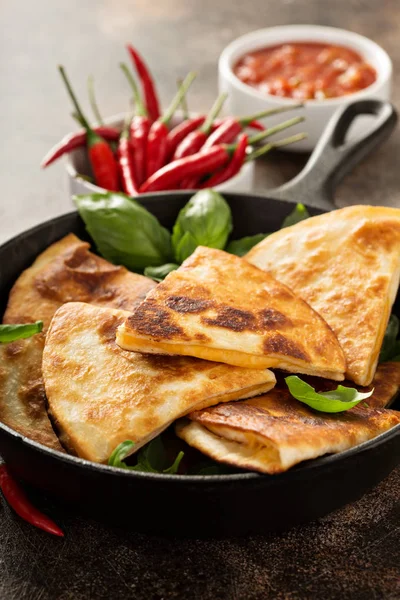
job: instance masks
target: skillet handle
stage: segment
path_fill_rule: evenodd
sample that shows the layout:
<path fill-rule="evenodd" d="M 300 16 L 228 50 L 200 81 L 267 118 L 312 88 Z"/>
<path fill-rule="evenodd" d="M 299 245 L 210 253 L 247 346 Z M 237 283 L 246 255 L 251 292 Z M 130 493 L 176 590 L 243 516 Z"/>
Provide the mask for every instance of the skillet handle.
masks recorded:
<path fill-rule="evenodd" d="M 354 102 L 336 111 L 329 121 L 322 135 L 303 170 L 292 180 L 276 189 L 268 192 L 271 197 L 292 202 L 303 202 L 313 207 L 325 210 L 331 210 L 335 208 L 333 200 L 334 191 L 342 179 L 365 157 L 389 137 L 397 122 L 397 112 L 391 103 L 378 100 L 367 99 Z M 368 131 L 362 138 L 355 141 L 345 141 L 345 137 L 352 123 L 358 115 L 375 115 L 376 119 L 372 127 L 368 123 Z"/>

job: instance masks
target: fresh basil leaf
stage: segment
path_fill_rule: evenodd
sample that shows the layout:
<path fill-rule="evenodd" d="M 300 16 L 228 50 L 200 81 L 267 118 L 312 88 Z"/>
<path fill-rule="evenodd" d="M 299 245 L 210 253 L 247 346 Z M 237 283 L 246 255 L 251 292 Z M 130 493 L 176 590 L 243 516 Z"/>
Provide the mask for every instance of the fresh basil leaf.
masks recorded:
<path fill-rule="evenodd" d="M 161 266 L 153 267 L 146 267 L 144 271 L 144 275 L 153 279 L 156 281 L 160 282 L 171 272 L 179 268 L 179 265 L 174 263 L 167 263 Z"/>
<path fill-rule="evenodd" d="M 386 362 L 392 360 L 398 361 L 398 357 L 396 360 L 396 356 L 400 354 L 400 341 L 396 339 L 399 333 L 400 323 L 398 318 L 396 315 L 392 314 L 389 319 L 387 327 L 385 332 L 379 357 L 379 362 Z"/>
<path fill-rule="evenodd" d="M 247 236 L 237 240 L 230 241 L 225 249 L 225 251 L 236 255 L 241 257 L 245 255 L 249 251 L 257 244 L 267 237 L 269 234 L 260 233 L 252 236 Z"/>
<path fill-rule="evenodd" d="M 127 440 L 118 445 L 111 455 L 108 461 L 108 465 L 128 470 L 146 472 L 173 474 L 177 473 L 180 463 L 184 455 L 182 451 L 178 454 L 172 465 L 168 468 L 164 468 L 166 460 L 165 449 L 160 435 L 158 436 L 140 449 L 137 456 L 137 464 L 132 466 L 128 465 L 123 461 L 131 452 L 135 442 Z"/>
<path fill-rule="evenodd" d="M 297 376 L 287 376 L 285 380 L 292 396 L 301 402 L 318 411 L 332 413 L 342 412 L 351 409 L 363 400 L 371 396 L 374 390 L 364 393 L 360 393 L 356 388 L 349 388 L 339 385 L 336 390 L 317 393 L 314 388 Z"/>
<path fill-rule="evenodd" d="M 43 328 L 43 321 L 35 321 L 37 322 L 26 324 L 8 324 L 0 325 L 0 343 L 9 343 L 21 339 L 25 339 L 30 337 L 36 334 L 41 332 Z"/>
<path fill-rule="evenodd" d="M 138 463 L 145 465 L 149 470 L 153 470 L 155 472 L 161 472 L 164 467 L 165 463 L 165 450 L 164 445 L 162 441 L 161 436 L 157 436 L 142 448 L 139 452 L 138 459 Z"/>
<path fill-rule="evenodd" d="M 134 446 L 134 442 L 130 440 L 126 440 L 117 446 L 114 450 L 110 456 L 108 461 L 108 465 L 111 466 L 128 469 L 128 468 L 132 468 L 122 462 L 131 452 L 131 451 Z"/>
<path fill-rule="evenodd" d="M 221 195 L 210 189 L 205 189 L 195 194 L 180 212 L 174 225 L 172 237 L 172 244 L 175 256 L 175 260 L 179 263 L 183 262 L 199 245 L 220 249 L 224 248 L 232 228 L 232 217 L 230 207 Z"/>
<path fill-rule="evenodd" d="M 297 223 L 310 217 L 308 211 L 304 205 L 300 203 L 298 203 L 291 213 L 285 218 L 281 225 L 281 229 L 287 227 L 294 225 Z"/>
<path fill-rule="evenodd" d="M 140 271 L 149 266 L 159 266 L 168 262 L 172 258 L 171 235 L 158 221 L 155 217 L 135 200 L 123 194 L 114 193 L 95 194 L 76 196 L 73 199 L 88 231 L 102 256 L 113 263 L 123 265 L 133 271 Z"/>

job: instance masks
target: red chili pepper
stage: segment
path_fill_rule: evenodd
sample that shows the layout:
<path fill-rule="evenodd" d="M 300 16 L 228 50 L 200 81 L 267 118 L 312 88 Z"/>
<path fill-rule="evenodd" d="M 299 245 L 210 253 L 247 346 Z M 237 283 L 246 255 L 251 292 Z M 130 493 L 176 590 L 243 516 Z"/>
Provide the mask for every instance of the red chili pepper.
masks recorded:
<path fill-rule="evenodd" d="M 118 163 L 123 190 L 123 191 L 130 196 L 136 196 L 138 193 L 138 185 L 135 177 L 134 160 L 131 151 L 131 147 L 129 139 L 129 123 L 131 120 L 130 118 L 126 122 L 125 126 L 120 138 L 117 151 Z"/>
<path fill-rule="evenodd" d="M 131 45 L 127 45 L 127 49 L 131 57 L 138 74 L 140 78 L 147 111 L 151 121 L 156 121 L 160 116 L 159 102 L 157 93 L 155 87 L 155 85 L 149 70 L 143 59 L 136 49 Z"/>
<path fill-rule="evenodd" d="M 66 87 L 69 96 L 75 108 L 77 114 L 80 120 L 86 129 L 88 152 L 91 165 L 94 173 L 96 184 L 110 191 L 119 191 L 118 167 L 112 151 L 108 143 L 93 130 L 84 116 L 79 105 L 63 67 L 59 65 L 59 70 Z"/>
<path fill-rule="evenodd" d="M 202 148 L 210 133 L 214 119 L 220 112 L 228 94 L 222 93 L 214 103 L 203 125 L 198 129 L 192 132 L 186 137 L 182 141 L 176 149 L 173 158 L 175 160 L 195 154 Z"/>
<path fill-rule="evenodd" d="M 172 189 L 176 189 L 184 178 L 195 176 L 199 177 L 214 171 L 226 164 L 229 160 L 232 150 L 229 146 L 216 146 L 207 150 L 172 162 L 166 165 L 151 176 L 140 188 L 141 193 Z"/>
<path fill-rule="evenodd" d="M 167 138 L 168 148 L 167 157 L 172 157 L 176 149 L 182 140 L 187 137 L 188 134 L 197 129 L 203 124 L 206 118 L 205 116 L 198 116 L 183 121 L 178 125 L 169 131 Z"/>
<path fill-rule="evenodd" d="M 136 114 L 132 119 L 129 133 L 131 150 L 133 155 L 133 161 L 136 185 L 139 186 L 146 180 L 146 152 L 147 140 L 151 124 L 146 108 L 144 106 L 135 81 L 126 65 L 122 62 L 120 66 L 126 77 L 131 87 L 135 102 L 136 110 Z"/>
<path fill-rule="evenodd" d="M 189 73 L 180 87 L 171 104 L 162 117 L 153 123 L 150 129 L 147 141 L 147 149 L 146 147 L 147 156 L 146 175 L 147 179 L 164 165 L 166 161 L 168 146 L 167 138 L 169 131 L 167 126 L 175 111 L 179 105 L 195 77 L 195 73 Z"/>
<path fill-rule="evenodd" d="M 86 145 L 87 139 L 87 134 L 86 130 L 81 130 L 74 133 L 69 134 L 65 137 L 49 151 L 42 161 L 41 167 L 44 168 L 50 165 L 63 155 Z M 120 134 L 120 130 L 114 127 L 106 126 L 100 126 L 93 129 L 98 135 L 109 141 L 118 141 Z"/>
<path fill-rule="evenodd" d="M 201 189 L 210 187 L 214 187 L 235 176 L 240 170 L 246 158 L 246 151 L 248 144 L 248 136 L 245 134 L 240 134 L 235 151 L 229 163 L 224 167 L 215 173 L 205 182 L 198 187 Z"/>
<path fill-rule="evenodd" d="M 290 105 L 260 112 L 247 117 L 240 118 L 230 117 L 224 120 L 219 128 L 214 131 L 208 138 L 203 148 L 208 148 L 221 143 L 232 143 L 240 132 L 255 120 L 297 108 L 304 105 L 300 104 L 298 105 Z"/>
<path fill-rule="evenodd" d="M 8 471 L 6 465 L 2 464 L 0 467 L 0 487 L 6 500 L 16 513 L 23 519 L 33 525 L 47 532 L 57 536 L 63 537 L 64 533 L 51 519 L 42 513 L 32 505 L 19 485 L 12 477 Z"/>

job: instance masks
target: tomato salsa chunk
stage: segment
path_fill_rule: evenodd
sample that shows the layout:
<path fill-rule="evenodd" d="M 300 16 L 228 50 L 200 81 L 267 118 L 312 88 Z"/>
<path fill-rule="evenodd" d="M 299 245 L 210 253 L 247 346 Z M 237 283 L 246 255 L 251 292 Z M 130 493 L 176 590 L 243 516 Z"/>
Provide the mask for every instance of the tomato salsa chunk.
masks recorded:
<path fill-rule="evenodd" d="M 345 47 L 313 42 L 294 42 L 269 47 L 250 52 L 245 55 L 238 61 L 233 70 L 236 76 L 243 82 L 267 94 L 304 100 L 309 99 L 320 100 L 348 95 L 370 86 L 377 78 L 375 69 L 363 59 L 361 55 L 352 49 Z"/>

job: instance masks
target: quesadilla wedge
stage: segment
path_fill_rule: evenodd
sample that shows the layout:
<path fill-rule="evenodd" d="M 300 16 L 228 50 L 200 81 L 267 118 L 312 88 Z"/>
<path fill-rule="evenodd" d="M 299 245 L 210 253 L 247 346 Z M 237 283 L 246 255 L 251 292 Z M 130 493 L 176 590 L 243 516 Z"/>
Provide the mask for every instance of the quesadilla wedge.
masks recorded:
<path fill-rule="evenodd" d="M 132 310 L 156 284 L 152 280 L 130 272 L 124 268 L 116 266 L 89 252 L 89 244 L 80 240 L 72 233 L 49 247 L 37 257 L 33 265 L 22 273 L 12 288 L 3 322 L 7 324 L 33 322 L 41 319 L 44 325 L 43 332 L 29 339 L 21 340 L 8 344 L 0 344 L 0 421 L 27 437 L 54 449 L 63 450 L 48 418 L 44 388 L 41 373 L 41 365 L 45 334 L 53 315 L 62 304 L 70 300 L 82 300 L 105 306 L 121 307 Z"/>
<path fill-rule="evenodd" d="M 300 296 L 323 317 L 335 333 L 343 349 L 347 363 L 346 377 L 360 385 L 368 385 L 373 379 L 384 334 L 399 285 L 400 273 L 400 209 L 368 206 L 353 206 L 311 218 L 271 234 L 252 249 L 245 257 L 247 261 L 271 274 L 289 287 Z"/>
<path fill-rule="evenodd" d="M 117 342 L 123 349 L 148 353 L 186 355 L 248 368 L 260 369 L 274 367 L 297 373 L 304 373 L 341 380 L 345 369 L 344 355 L 335 336 L 322 318 L 288 288 L 269 275 L 240 258 L 222 251 L 200 246 L 178 269 L 170 273 L 146 298 L 118 330 Z"/>
<path fill-rule="evenodd" d="M 95 462 L 106 462 L 116 446 L 128 439 L 135 443 L 134 452 L 164 430 L 176 419 L 196 409 L 231 400 L 254 396 L 272 388 L 276 382 L 272 371 L 239 368 L 186 357 L 169 357 L 149 355 L 124 351 L 115 342 L 115 330 L 130 315 L 125 311 L 101 308 L 82 303 L 67 303 L 56 312 L 46 337 L 42 368 L 49 410 L 64 445 L 79 456 Z"/>
<path fill-rule="evenodd" d="M 386 430 L 400 424 L 400 412 L 378 408 L 366 408 L 362 402 L 351 410 L 335 414 L 318 412 L 295 400 L 283 385 L 278 385 L 268 393 L 249 400 L 238 402 L 230 402 L 192 413 L 187 418 L 179 420 L 175 426 L 177 435 L 189 444 L 215 460 L 241 468 L 271 474 L 283 472 L 300 462 L 325 455 L 343 451 L 375 437 Z"/>

